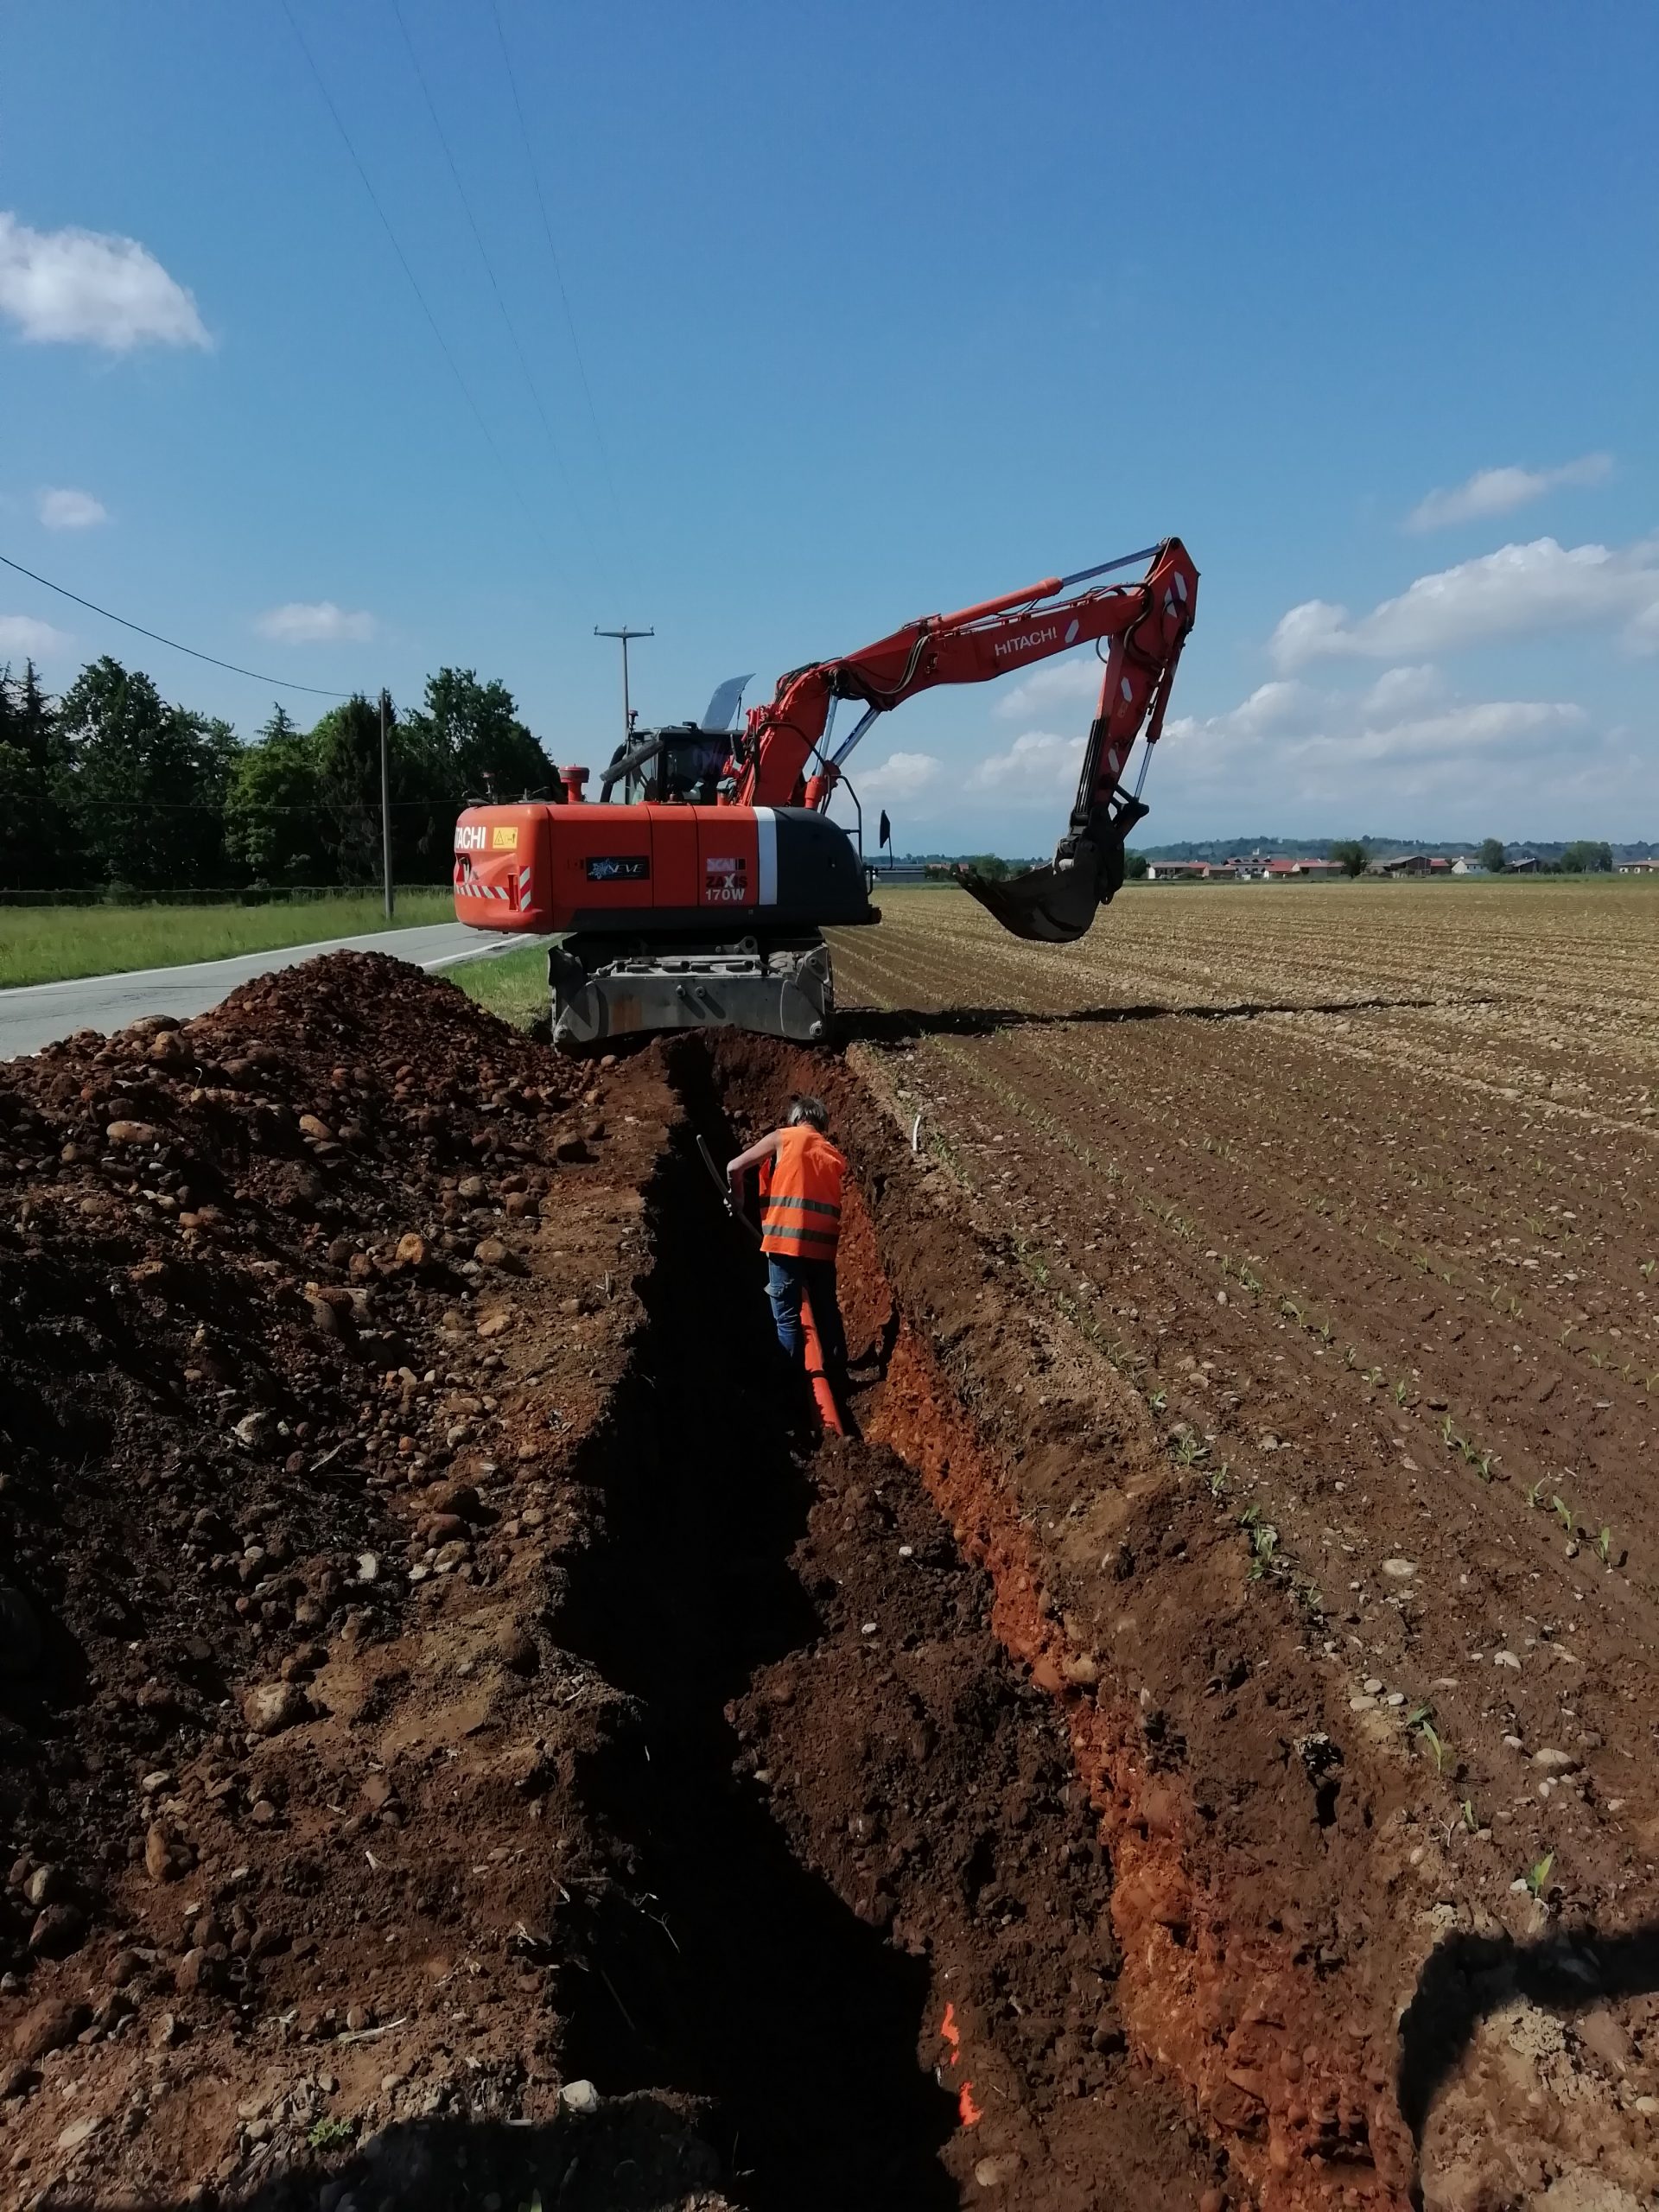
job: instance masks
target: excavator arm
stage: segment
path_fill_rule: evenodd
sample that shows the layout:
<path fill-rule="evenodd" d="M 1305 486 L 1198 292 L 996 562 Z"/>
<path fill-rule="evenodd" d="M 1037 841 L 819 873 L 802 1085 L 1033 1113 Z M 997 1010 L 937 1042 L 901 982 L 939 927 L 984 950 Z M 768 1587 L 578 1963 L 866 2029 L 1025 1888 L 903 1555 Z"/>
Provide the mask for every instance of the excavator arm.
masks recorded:
<path fill-rule="evenodd" d="M 780 679 L 772 702 L 751 711 L 736 759 L 739 804 L 827 806 L 844 760 L 878 716 L 935 684 L 983 682 L 1020 670 L 1082 643 L 1094 642 L 1104 663 L 1097 709 L 1085 745 L 1077 799 L 1052 864 L 995 884 L 963 869 L 963 885 L 1014 934 L 1043 942 L 1068 942 L 1084 934 L 1123 880 L 1123 840 L 1147 810 L 1137 796 L 1150 752 L 1161 733 L 1174 671 L 1195 615 L 1198 573 L 1180 541 L 1171 537 L 1155 549 L 1066 577 L 1056 577 L 950 614 L 920 618 L 856 652 L 798 669 Z M 854 730 L 832 751 L 833 721 L 842 701 L 857 701 L 865 709 Z M 1136 582 L 1103 586 L 1095 580 L 1143 558 L 1150 563 Z M 1147 748 L 1133 793 L 1124 785 L 1130 752 L 1144 730 Z"/>

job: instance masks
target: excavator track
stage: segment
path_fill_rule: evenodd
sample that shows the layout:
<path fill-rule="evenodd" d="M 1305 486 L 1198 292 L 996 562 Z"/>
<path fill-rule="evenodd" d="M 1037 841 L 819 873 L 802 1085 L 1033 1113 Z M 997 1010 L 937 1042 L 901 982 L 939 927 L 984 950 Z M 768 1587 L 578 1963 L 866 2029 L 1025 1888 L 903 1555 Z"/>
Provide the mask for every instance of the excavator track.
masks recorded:
<path fill-rule="evenodd" d="M 568 944 L 550 950 L 553 1043 L 574 1050 L 639 1033 L 730 1027 L 796 1042 L 821 1044 L 830 1034 L 835 1015 L 830 949 L 821 940 L 804 947 L 765 949 L 751 941 L 735 946 L 606 959 L 589 969 L 580 950 Z"/>

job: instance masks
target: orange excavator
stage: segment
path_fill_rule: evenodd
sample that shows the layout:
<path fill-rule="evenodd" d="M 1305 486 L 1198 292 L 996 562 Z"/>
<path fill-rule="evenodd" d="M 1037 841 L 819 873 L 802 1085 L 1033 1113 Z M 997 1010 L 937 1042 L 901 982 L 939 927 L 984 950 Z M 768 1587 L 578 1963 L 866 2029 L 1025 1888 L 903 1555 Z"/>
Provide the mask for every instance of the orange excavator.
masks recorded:
<path fill-rule="evenodd" d="M 879 922 L 864 865 L 848 832 L 826 812 L 852 752 L 879 717 L 936 684 L 983 683 L 1091 642 L 1103 664 L 1097 709 L 1087 736 L 1076 802 L 1052 863 L 999 882 L 959 869 L 961 885 L 1017 937 L 1056 944 L 1080 938 L 1123 881 L 1125 836 L 1148 811 L 1140 796 L 1147 762 L 1162 730 L 1176 668 L 1196 612 L 1198 571 L 1178 538 L 948 614 L 918 618 L 861 651 L 814 663 L 782 677 L 771 702 L 749 711 L 741 734 L 728 729 L 741 687 L 725 685 L 703 721 L 631 735 L 601 775 L 597 803 L 586 797 L 590 768 L 565 767 L 558 799 L 468 805 L 456 824 L 454 883 L 457 918 L 481 929 L 558 936 L 549 955 L 555 1041 L 574 1047 L 642 1031 L 728 1025 L 804 1041 L 822 1041 L 833 1024 L 833 979 L 822 929 Z M 838 745 L 833 733 L 838 708 L 849 701 L 863 711 Z M 1106 584 L 1109 574 L 1144 563 L 1137 581 Z M 1134 788 L 1126 782 L 1131 751 L 1145 737 Z"/>

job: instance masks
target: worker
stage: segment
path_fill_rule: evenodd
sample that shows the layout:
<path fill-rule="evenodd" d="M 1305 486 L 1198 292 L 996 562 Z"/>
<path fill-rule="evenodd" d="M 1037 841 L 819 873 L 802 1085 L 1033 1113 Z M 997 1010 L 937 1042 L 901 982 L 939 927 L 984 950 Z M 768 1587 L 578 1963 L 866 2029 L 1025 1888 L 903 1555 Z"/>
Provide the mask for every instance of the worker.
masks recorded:
<path fill-rule="evenodd" d="M 844 1383 L 846 1363 L 844 1332 L 837 1299 L 836 1263 L 842 1185 L 849 1163 L 827 1135 L 829 1118 L 823 1102 L 810 1095 L 792 1098 L 785 1127 L 775 1129 L 728 1162 L 727 1174 L 741 1210 L 742 1176 L 748 1168 L 770 1163 L 770 1183 L 763 1177 L 762 1249 L 768 1261 L 768 1294 L 779 1344 L 793 1362 L 804 1367 L 805 1342 L 802 1321 L 803 1294 L 809 1302 L 828 1374 L 837 1392 Z"/>

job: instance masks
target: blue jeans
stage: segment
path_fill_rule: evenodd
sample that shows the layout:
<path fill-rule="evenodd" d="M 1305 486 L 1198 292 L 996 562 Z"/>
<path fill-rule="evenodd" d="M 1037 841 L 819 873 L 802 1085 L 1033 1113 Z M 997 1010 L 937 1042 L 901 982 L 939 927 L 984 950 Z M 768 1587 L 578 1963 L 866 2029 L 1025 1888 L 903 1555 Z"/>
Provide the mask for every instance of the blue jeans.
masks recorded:
<path fill-rule="evenodd" d="M 809 1300 L 829 1376 L 836 1380 L 845 1376 L 847 1350 L 838 1301 L 835 1262 L 768 1255 L 768 1294 L 779 1340 L 785 1352 L 798 1364 L 804 1364 L 804 1338 L 801 1313 L 803 1293 Z"/>

